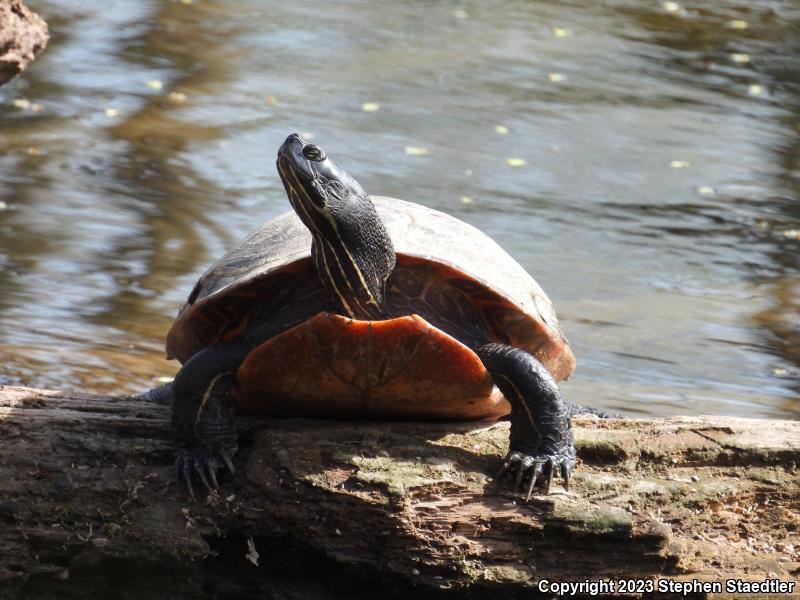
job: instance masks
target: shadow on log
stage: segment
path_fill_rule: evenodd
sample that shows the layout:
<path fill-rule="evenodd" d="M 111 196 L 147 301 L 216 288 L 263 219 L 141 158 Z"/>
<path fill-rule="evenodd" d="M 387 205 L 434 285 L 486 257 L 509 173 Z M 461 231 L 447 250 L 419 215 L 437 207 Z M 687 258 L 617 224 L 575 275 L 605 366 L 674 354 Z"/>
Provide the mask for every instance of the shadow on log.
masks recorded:
<path fill-rule="evenodd" d="M 223 481 L 221 492 L 193 504 L 175 488 L 172 460 L 176 443 L 167 408 L 128 399 L 0 386 L 0 597 L 139 598 L 401 598 L 530 598 L 555 596 L 539 591 L 538 580 L 557 582 L 633 578 L 723 582 L 728 579 L 798 581 L 800 577 L 800 423 L 720 417 L 603 421 L 588 417 L 574 419 L 579 462 L 570 493 L 555 480 L 550 496 L 534 496 L 529 503 L 491 485 L 489 478 L 507 448 L 508 424 L 471 425 L 242 419 L 238 474 Z M 782 598 L 800 597 L 798 588 Z"/>
<path fill-rule="evenodd" d="M 20 0 L 0 0 L 0 85 L 2 85 L 23 71 L 41 50 L 45 49 L 49 37 L 47 24 L 35 13 L 23 5 Z"/>

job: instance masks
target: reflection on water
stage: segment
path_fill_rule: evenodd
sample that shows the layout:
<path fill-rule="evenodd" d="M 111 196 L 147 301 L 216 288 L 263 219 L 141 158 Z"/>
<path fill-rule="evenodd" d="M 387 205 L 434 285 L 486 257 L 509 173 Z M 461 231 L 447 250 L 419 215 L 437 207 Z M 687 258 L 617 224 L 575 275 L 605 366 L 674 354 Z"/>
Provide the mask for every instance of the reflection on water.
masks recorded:
<path fill-rule="evenodd" d="M 714 413 L 756 416 L 800 415 L 800 252 L 800 88 L 800 10 L 794 2 L 747 3 L 721 0 L 699 3 L 480 2 L 330 3 L 226 2 L 30 2 L 51 23 L 52 44 L 22 79 L 0 90 L 0 382 L 118 392 L 141 390 L 177 368 L 163 360 L 163 337 L 176 311 L 204 267 L 255 225 L 289 208 L 273 165 L 274 152 L 289 131 L 309 132 L 371 192 L 394 195 L 442 209 L 488 231 L 536 276 L 556 303 L 580 364 L 564 391 L 576 401 L 626 413 L 649 415 Z"/>

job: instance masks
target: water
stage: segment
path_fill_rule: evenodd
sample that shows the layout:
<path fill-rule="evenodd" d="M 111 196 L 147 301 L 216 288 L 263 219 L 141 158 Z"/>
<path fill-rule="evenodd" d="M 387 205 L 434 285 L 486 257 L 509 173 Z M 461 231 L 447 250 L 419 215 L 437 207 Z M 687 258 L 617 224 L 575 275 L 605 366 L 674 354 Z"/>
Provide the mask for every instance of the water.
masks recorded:
<path fill-rule="evenodd" d="M 51 45 L 23 77 L 0 90 L 0 383 L 118 393 L 142 390 L 178 369 L 163 359 L 163 338 L 179 306 L 207 265 L 257 224 L 290 208 L 274 167 L 274 153 L 288 132 L 307 132 L 370 191 L 421 202 L 477 225 L 493 236 L 535 276 L 554 301 L 578 359 L 578 370 L 563 389 L 572 400 L 634 415 L 717 414 L 789 418 L 800 416 L 800 162 L 800 7 L 791 1 L 666 3 L 620 0 L 612 2 L 225 2 L 29 2 L 51 24 Z M 362 110 L 363 103 L 379 103 L 378 111 Z M 406 147 L 427 149 L 427 154 L 408 154 Z"/>

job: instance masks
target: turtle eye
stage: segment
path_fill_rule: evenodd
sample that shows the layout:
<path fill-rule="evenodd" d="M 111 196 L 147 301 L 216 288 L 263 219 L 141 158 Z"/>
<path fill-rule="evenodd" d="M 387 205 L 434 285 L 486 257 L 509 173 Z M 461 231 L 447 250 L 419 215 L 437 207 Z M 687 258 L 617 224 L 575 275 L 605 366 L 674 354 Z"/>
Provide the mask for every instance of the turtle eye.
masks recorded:
<path fill-rule="evenodd" d="M 326 156 L 323 150 L 319 146 L 312 144 L 305 145 L 302 150 L 302 153 L 305 158 L 312 161 L 319 162 L 325 160 Z"/>

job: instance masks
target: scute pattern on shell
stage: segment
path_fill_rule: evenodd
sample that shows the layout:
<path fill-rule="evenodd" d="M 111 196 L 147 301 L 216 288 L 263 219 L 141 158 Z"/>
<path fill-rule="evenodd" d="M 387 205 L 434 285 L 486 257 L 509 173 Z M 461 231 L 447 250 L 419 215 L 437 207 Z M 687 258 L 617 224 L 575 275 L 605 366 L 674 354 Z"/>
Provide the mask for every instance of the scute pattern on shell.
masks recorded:
<path fill-rule="evenodd" d="M 502 298 L 524 315 L 542 323 L 550 329 L 549 337 L 561 340 L 567 354 L 563 368 L 565 376 L 573 370 L 574 361 L 550 300 L 535 280 L 506 252 L 490 237 L 476 228 L 447 214 L 418 204 L 384 196 L 371 196 L 377 211 L 390 234 L 399 258 L 405 256 L 446 266 L 463 274 L 465 280 L 471 280 Z M 193 325 L 192 314 L 233 290 L 278 271 L 282 272 L 310 256 L 311 236 L 294 212 L 288 212 L 267 222 L 249 235 L 235 248 L 216 261 L 199 280 L 188 301 L 182 308 L 170 334 Z M 531 329 L 531 336 L 540 336 L 542 332 Z"/>
<path fill-rule="evenodd" d="M 553 305 L 536 281 L 509 255 L 494 240 L 478 229 L 445 213 L 417 204 L 389 197 L 373 196 L 372 200 L 393 241 L 397 253 L 450 266 L 500 294 L 518 306 L 524 312 L 537 315 L 552 327 L 558 327 Z M 303 258 L 310 256 L 311 236 L 294 212 L 290 211 L 269 221 L 251 233 L 235 248 L 216 261 L 199 280 L 192 304 L 197 304 L 235 285 L 239 285 Z"/>

